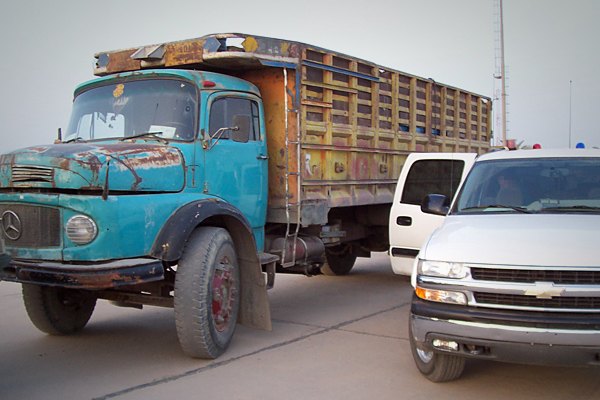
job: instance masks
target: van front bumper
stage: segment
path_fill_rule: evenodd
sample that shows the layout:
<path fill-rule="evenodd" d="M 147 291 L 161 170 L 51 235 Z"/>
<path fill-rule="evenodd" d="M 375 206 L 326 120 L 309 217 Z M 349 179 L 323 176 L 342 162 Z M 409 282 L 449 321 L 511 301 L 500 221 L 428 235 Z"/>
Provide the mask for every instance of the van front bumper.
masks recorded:
<path fill-rule="evenodd" d="M 430 350 L 468 357 L 518 363 L 544 365 L 585 366 L 600 367 L 600 314 L 591 314 L 559 313 L 480 309 L 473 307 L 453 306 L 421 300 L 414 296 L 410 315 L 411 331 L 414 339 Z"/>

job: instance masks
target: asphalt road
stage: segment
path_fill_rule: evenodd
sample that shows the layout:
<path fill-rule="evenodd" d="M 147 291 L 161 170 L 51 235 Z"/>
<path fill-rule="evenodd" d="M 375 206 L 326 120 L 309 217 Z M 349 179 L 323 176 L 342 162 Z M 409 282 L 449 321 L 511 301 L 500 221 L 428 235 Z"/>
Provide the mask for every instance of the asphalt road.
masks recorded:
<path fill-rule="evenodd" d="M 410 280 L 393 274 L 386 255 L 378 254 L 371 259 L 360 259 L 350 275 L 344 277 L 279 275 L 270 293 L 274 331 L 264 332 L 238 326 L 230 348 L 220 359 L 210 361 L 189 359 L 178 346 L 172 310 L 150 307 L 141 310 L 118 308 L 100 300 L 92 318 L 82 333 L 69 337 L 53 337 L 40 333 L 29 321 L 22 304 L 19 285 L 0 282 L 0 399 L 269 399 L 493 399 L 600 399 L 600 369 L 541 367 L 478 361 L 469 361 L 461 380 L 442 384 L 431 383 L 420 375 L 413 363 L 407 337 L 407 318 L 411 293 Z"/>

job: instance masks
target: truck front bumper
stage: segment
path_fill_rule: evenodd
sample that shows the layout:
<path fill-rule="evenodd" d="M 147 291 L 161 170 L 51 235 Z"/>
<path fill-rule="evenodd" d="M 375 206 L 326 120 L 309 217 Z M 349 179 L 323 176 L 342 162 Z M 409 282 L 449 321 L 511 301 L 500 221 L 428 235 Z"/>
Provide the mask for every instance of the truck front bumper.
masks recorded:
<path fill-rule="evenodd" d="M 164 270 L 161 260 L 138 258 L 99 263 L 73 264 L 66 264 L 50 262 L 34 262 L 14 259 L 0 269 L 0 279 L 7 281 L 71 288 L 90 289 L 105 289 L 138 284 L 164 279 Z"/>
<path fill-rule="evenodd" d="M 600 314 L 577 315 L 573 313 L 519 312 L 504 310 L 473 310 L 474 307 L 452 306 L 424 301 L 414 297 L 410 314 L 411 332 L 415 340 L 433 351 L 449 353 L 461 356 L 527 364 L 577 366 L 593 366 L 600 367 Z"/>

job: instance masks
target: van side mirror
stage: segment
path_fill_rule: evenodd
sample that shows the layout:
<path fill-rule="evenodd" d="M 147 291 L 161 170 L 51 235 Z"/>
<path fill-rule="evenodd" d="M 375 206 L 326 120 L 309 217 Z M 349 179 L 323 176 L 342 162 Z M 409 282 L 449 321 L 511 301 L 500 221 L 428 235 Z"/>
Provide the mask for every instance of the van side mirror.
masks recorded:
<path fill-rule="evenodd" d="M 422 199 L 421 204 L 421 211 L 424 213 L 445 216 L 449 213 L 450 199 L 444 195 L 438 194 L 429 194 Z"/>
<path fill-rule="evenodd" d="M 233 115 L 233 125 L 237 128 L 232 131 L 232 141 L 237 142 L 245 143 L 249 141 L 250 119 L 249 115 Z"/>

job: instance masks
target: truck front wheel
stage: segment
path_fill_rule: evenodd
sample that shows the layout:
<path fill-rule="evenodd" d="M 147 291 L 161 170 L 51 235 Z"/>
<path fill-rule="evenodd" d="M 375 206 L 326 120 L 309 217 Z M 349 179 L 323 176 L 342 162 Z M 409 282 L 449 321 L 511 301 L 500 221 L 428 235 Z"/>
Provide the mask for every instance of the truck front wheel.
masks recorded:
<path fill-rule="evenodd" d="M 43 286 L 28 284 L 22 284 L 22 294 L 26 311 L 32 323 L 41 331 L 51 335 L 67 335 L 75 333 L 81 330 L 88 322 L 93 312 L 96 302 L 96 298 L 85 291 L 73 289 L 68 289 L 57 287 Z"/>
<path fill-rule="evenodd" d="M 352 245 L 345 244 L 327 248 L 325 249 L 326 263 L 321 266 L 321 272 L 326 275 L 345 275 L 349 273 L 353 267 L 357 257 L 354 252 Z"/>
<path fill-rule="evenodd" d="M 447 354 L 438 353 L 424 347 L 415 340 L 412 330 L 412 321 L 409 322 L 409 338 L 411 349 L 415 363 L 420 372 L 428 379 L 433 382 L 445 382 L 457 379 L 462 375 L 465 365 L 465 358 L 463 357 Z"/>
<path fill-rule="evenodd" d="M 177 332 L 180 344 L 185 354 L 192 357 L 214 359 L 223 353 L 230 343 L 236 324 L 240 301 L 240 276 L 236 253 L 231 237 L 225 229 L 213 227 L 199 227 L 191 234 L 185 246 L 177 267 L 174 294 L 174 307 Z"/>

